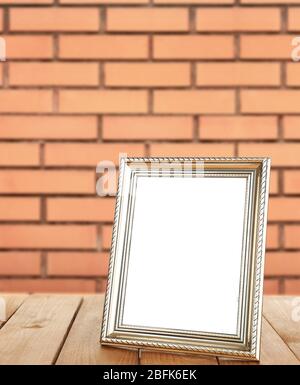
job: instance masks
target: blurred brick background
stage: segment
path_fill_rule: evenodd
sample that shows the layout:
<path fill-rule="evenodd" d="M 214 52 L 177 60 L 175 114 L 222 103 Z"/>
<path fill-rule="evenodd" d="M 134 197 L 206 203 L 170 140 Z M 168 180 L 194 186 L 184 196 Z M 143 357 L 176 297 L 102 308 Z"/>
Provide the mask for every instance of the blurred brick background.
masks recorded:
<path fill-rule="evenodd" d="M 300 34 L 300 0 L 240 0 L 239 4 L 230 0 L 0 0 L 0 34 L 6 39 L 8 60 L 0 65 L 0 291 L 46 291 L 85 292 L 104 291 L 113 214 L 114 199 L 95 197 L 96 165 L 102 159 L 117 161 L 119 151 L 132 155 L 249 156 L 271 155 L 273 162 L 269 218 L 265 292 L 270 293 L 300 293 L 300 64 L 291 61 L 292 38 Z"/>

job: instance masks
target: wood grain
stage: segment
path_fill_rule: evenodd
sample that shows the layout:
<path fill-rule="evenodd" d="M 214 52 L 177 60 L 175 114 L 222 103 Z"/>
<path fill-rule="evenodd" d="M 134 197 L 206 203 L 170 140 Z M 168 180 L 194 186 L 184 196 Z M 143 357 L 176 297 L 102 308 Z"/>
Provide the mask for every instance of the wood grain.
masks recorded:
<path fill-rule="evenodd" d="M 154 352 L 142 350 L 140 354 L 140 361 L 141 365 L 217 365 L 218 363 L 216 357 L 203 356 L 186 354 L 178 354 L 166 353 Z"/>
<path fill-rule="evenodd" d="M 104 295 L 98 295 L 49 295 L 3 294 L 6 304 L 8 321 L 0 326 L 0 364 L 112 364 L 127 364 L 192 365 L 230 365 L 243 364 L 247 365 L 290 364 L 300 364 L 300 297 L 266 297 L 264 303 L 264 315 L 262 327 L 262 336 L 261 359 L 260 363 L 189 354 L 179 354 L 141 350 L 139 356 L 137 351 L 103 346 L 99 342 Z"/>
<path fill-rule="evenodd" d="M 269 322 L 300 361 L 300 297 L 287 297 L 271 296 L 269 297 L 265 297 L 264 302 L 264 315 Z"/>
<path fill-rule="evenodd" d="M 56 363 L 61 365 L 65 364 L 138 364 L 138 354 L 137 350 L 129 350 L 104 346 L 100 346 L 100 334 L 104 296 L 102 295 L 96 295 L 92 296 L 87 296 L 83 298 L 83 302 L 70 331 L 67 339 Z"/>
<path fill-rule="evenodd" d="M 34 295 L 29 297 L 21 307 L 7 323 L 3 327 L 0 331 L 0 364 L 52 364 L 55 360 L 78 308 L 82 297 L 76 296 L 50 295 Z"/>
<path fill-rule="evenodd" d="M 263 318 L 262 323 L 261 355 L 260 362 L 256 362 L 244 361 L 229 359 L 219 357 L 219 363 L 222 365 L 259 365 L 272 365 L 270 364 L 279 365 L 296 365 L 300 363 L 296 357 L 286 344 L 269 323 L 266 319 Z"/>
<path fill-rule="evenodd" d="M 0 329 L 8 320 L 17 310 L 28 296 L 27 294 L 2 294 L 1 293 L 0 298 L 4 299 L 5 303 L 5 307 L 6 317 L 5 321 L 0 321 Z"/>

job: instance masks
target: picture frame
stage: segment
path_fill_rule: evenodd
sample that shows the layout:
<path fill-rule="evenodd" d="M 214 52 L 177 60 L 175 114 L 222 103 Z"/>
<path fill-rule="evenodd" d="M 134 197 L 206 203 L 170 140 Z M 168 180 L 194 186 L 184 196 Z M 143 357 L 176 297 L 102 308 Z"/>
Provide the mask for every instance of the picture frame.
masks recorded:
<path fill-rule="evenodd" d="M 123 157 L 120 161 L 119 181 L 116 199 L 115 216 L 101 336 L 101 344 L 118 347 L 137 348 L 175 352 L 204 354 L 232 357 L 248 360 L 259 360 L 260 346 L 265 244 L 270 168 L 270 158 L 258 158 L 242 157 L 231 158 L 221 157 L 169 157 L 145 158 Z"/>

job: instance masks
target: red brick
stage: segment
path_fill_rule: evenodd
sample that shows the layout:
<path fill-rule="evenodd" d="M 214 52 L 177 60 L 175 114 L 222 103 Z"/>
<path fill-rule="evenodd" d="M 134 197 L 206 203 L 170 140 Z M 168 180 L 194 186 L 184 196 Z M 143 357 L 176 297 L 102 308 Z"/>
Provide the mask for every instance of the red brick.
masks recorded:
<path fill-rule="evenodd" d="M 300 248 L 300 225 L 286 225 L 284 229 L 284 244 L 285 248 L 293 249 L 297 249 Z"/>
<path fill-rule="evenodd" d="M 0 248 L 5 249 L 15 248 L 26 249 L 34 249 L 38 248 L 45 249 L 95 249 L 97 245 L 97 236 L 96 227 L 93 225 L 33 225 L 0 225 Z"/>
<path fill-rule="evenodd" d="M 95 174 L 93 171 L 63 170 L 0 170 L 0 193 L 11 194 L 93 194 L 95 191 Z"/>
<path fill-rule="evenodd" d="M 0 65 L 0 228 L 0 291 L 37 291 L 92 292 L 104 290 L 111 239 L 114 199 L 95 196 L 96 180 L 95 165 L 102 160 L 113 160 L 117 166 L 119 153 L 141 156 L 149 155 L 184 156 L 221 156 L 225 155 L 270 156 L 274 167 L 271 172 L 269 221 L 267 233 L 267 250 L 265 293 L 276 294 L 286 292 L 293 294 L 299 289 L 300 227 L 300 90 L 300 74 L 297 63 L 291 62 L 293 32 L 300 31 L 299 9 L 291 4 L 300 4 L 300 0 L 241 0 L 242 6 L 235 5 L 232 0 L 152 0 L 60 0 L 55 4 L 54 0 L 0 0 L 0 4 L 14 4 L 4 11 L 0 6 L 0 33 L 4 27 L 9 61 Z M 277 34 L 282 28 L 282 5 L 287 8 L 286 32 Z M 281 69 L 287 74 L 282 83 Z"/>
<path fill-rule="evenodd" d="M 95 276 L 97 277 L 102 276 L 106 276 L 108 271 L 108 253 L 84 252 L 50 252 L 47 256 L 47 276 Z"/>
<path fill-rule="evenodd" d="M 13 5 L 18 4 L 31 4 L 29 5 L 36 4 L 41 4 L 43 5 L 47 4 L 51 4 L 55 1 L 53 0 L 0 0 L 0 4 L 9 4 Z"/>
<path fill-rule="evenodd" d="M 32 7 L 28 8 L 10 8 L 10 31 L 54 31 L 52 32 L 60 31 L 95 31 L 99 30 L 100 26 L 99 10 L 96 8 L 82 8 L 84 7 L 77 8 L 71 7 L 73 8 L 37 8 Z"/>
<path fill-rule="evenodd" d="M 55 198 L 47 199 L 47 221 L 61 221 L 74 222 L 78 221 L 87 222 L 97 222 L 101 221 L 106 222 L 113 222 L 115 200 L 111 198 L 99 198 Z"/>
<path fill-rule="evenodd" d="M 247 113 L 300 113 L 300 90 L 242 90 L 241 93 L 241 108 L 242 112 Z"/>
<path fill-rule="evenodd" d="M 147 4 L 148 2 L 148 0 L 60 0 L 58 1 L 62 4 L 109 4 L 107 5 L 114 4 L 126 4 L 124 5 L 131 4 Z"/>
<path fill-rule="evenodd" d="M 288 4 L 295 3 L 293 4 L 300 3 L 300 1 L 298 0 L 241 0 L 241 3 L 244 4 L 255 4 L 259 5 L 264 4 Z"/>
<path fill-rule="evenodd" d="M 109 8 L 107 11 L 107 31 L 164 31 L 168 32 L 175 31 L 187 31 L 189 27 L 188 9 L 180 8 Z"/>
<path fill-rule="evenodd" d="M 150 144 L 150 152 L 152 156 L 213 156 L 233 156 L 234 152 L 234 148 L 232 144 L 217 144 L 201 143 L 179 144 Z"/>
<path fill-rule="evenodd" d="M 300 16 L 300 11 L 299 7 L 290 7 L 288 10 L 288 30 L 291 31 L 300 31 L 300 22 L 299 24 Z M 298 3 L 300 3 L 300 0 L 298 0 Z M 296 4 L 297 0 L 295 2 Z"/>
<path fill-rule="evenodd" d="M 0 197 L 0 220 L 5 221 L 15 221 L 22 220 L 20 221 L 30 220 L 34 221 L 40 219 L 40 200 L 37 198 L 30 198 Z"/>
<path fill-rule="evenodd" d="M 286 71 L 287 83 L 288 86 L 299 86 L 300 84 L 300 69 L 298 63 L 287 63 Z M 300 12 L 299 14 L 299 21 L 300 19 Z"/>
<path fill-rule="evenodd" d="M 29 252 L 9 251 L 7 252 L 0 252 L 0 275 L 5 276 L 13 275 L 14 276 L 24 276 L 28 275 L 33 276 L 39 276 L 41 268 L 40 253 L 36 252 Z"/>
<path fill-rule="evenodd" d="M 3 11 L 4 10 L 0 9 L 0 31 L 3 31 Z"/>
<path fill-rule="evenodd" d="M 241 54 L 241 58 L 252 59 L 290 59 L 292 50 L 291 42 L 293 37 L 290 35 L 245 35 L 241 37 L 240 44 Z"/>
<path fill-rule="evenodd" d="M 49 116 L 19 115 L 15 116 L 11 115 L 0 115 L 0 125 L 2 129 L 0 131 L 0 139 L 47 139 L 51 140 L 56 139 L 73 139 L 88 140 L 97 138 L 97 118 L 94 116 Z"/>
<path fill-rule="evenodd" d="M 201 86 L 258 86 L 262 85 L 269 86 L 280 85 L 280 67 L 278 63 L 256 63 L 245 62 L 241 63 L 201 63 L 197 64 L 197 84 Z"/>
<path fill-rule="evenodd" d="M 143 90 L 139 91 L 135 90 L 66 90 L 64 91 L 60 91 L 59 100 L 59 106 L 60 112 L 71 113 L 145 113 L 148 109 L 148 96 L 147 92 Z"/>
<path fill-rule="evenodd" d="M 235 95 L 233 90 L 205 90 L 201 91 L 187 90 L 175 90 L 169 91 L 155 91 L 154 96 L 154 109 L 155 113 L 176 113 L 180 114 L 193 113 L 235 113 Z"/>
<path fill-rule="evenodd" d="M 52 106 L 52 102 L 53 96 L 52 91 L 48 90 L 21 90 L 0 90 L 0 112 L 7 112 L 34 113 L 51 112 L 53 107 Z"/>
<path fill-rule="evenodd" d="M 290 295 L 299 295 L 300 293 L 300 279 L 288 279 L 286 280 L 285 281 L 285 294 Z"/>
<path fill-rule="evenodd" d="M 271 198 L 269 204 L 269 212 L 268 216 L 269 220 L 274 221 L 300 221 L 300 198 Z"/>
<path fill-rule="evenodd" d="M 9 35 L 4 37 L 6 42 L 7 54 L 7 59 L 47 59 L 52 58 L 54 52 L 53 37 L 46 35 Z"/>
<path fill-rule="evenodd" d="M 149 116 L 145 117 L 139 116 L 129 117 L 125 116 L 119 117 L 106 116 L 103 120 L 103 128 L 102 133 L 103 139 L 108 140 L 164 140 L 162 139 L 169 140 L 192 139 L 193 135 L 193 122 L 191 117 L 175 117 Z"/>
<path fill-rule="evenodd" d="M 240 143 L 238 148 L 238 152 L 240 156 L 266 156 L 271 157 L 273 167 L 274 166 L 298 166 L 300 161 L 300 143 L 252 143 L 246 144 Z"/>
<path fill-rule="evenodd" d="M 244 8 L 231 8 L 220 7 L 216 8 L 198 8 L 196 15 L 197 19 L 196 24 L 197 31 L 280 31 L 281 20 L 280 9 L 276 8 L 254 8 L 250 7 Z"/>
<path fill-rule="evenodd" d="M 265 274 L 273 276 L 291 276 L 300 275 L 300 252 L 274 252 L 272 253 L 267 253 L 266 259 Z"/>
<path fill-rule="evenodd" d="M 95 63 L 37 63 L 31 62 L 29 63 L 11 63 L 9 67 L 9 83 L 13 86 L 85 86 L 95 86 L 99 85 L 99 66 Z"/>
<path fill-rule="evenodd" d="M 271 173 L 270 180 L 270 184 L 269 188 L 270 194 L 277 194 L 279 190 L 278 191 L 279 178 L 278 171 L 276 170 L 272 170 Z"/>
<path fill-rule="evenodd" d="M 39 165 L 39 145 L 32 143 L 8 143 L 2 142 L 0 145 L 0 166 L 34 166 Z"/>
<path fill-rule="evenodd" d="M 47 165 L 56 166 L 60 165 L 69 166 L 91 166 L 95 167 L 100 161 L 107 160 L 114 162 L 117 165 L 119 161 L 119 154 L 123 153 L 134 156 L 144 156 L 144 146 L 141 144 L 125 144 L 121 143 L 111 144 L 107 143 L 103 144 L 102 143 L 96 144 L 97 143 L 87 144 L 73 144 L 67 143 L 65 144 L 47 144 L 45 150 L 45 161 Z"/>
<path fill-rule="evenodd" d="M 289 170 L 284 172 L 284 192 L 288 194 L 295 194 L 300 193 L 300 171 L 291 171 Z"/>
<path fill-rule="evenodd" d="M 102 225 L 102 248 L 105 249 L 110 249 L 111 245 L 112 231 L 112 226 L 108 225 L 104 225 L 103 227 Z"/>
<path fill-rule="evenodd" d="M 279 281 L 275 279 L 265 279 L 264 282 L 264 294 L 267 295 L 272 295 L 279 294 Z"/>
<path fill-rule="evenodd" d="M 199 139 L 210 140 L 252 140 L 277 139 L 277 118 L 274 116 L 201 116 L 199 119 Z"/>
<path fill-rule="evenodd" d="M 267 236 L 266 243 L 267 249 L 277 249 L 279 246 L 279 229 L 278 225 L 272 224 L 268 224 L 267 229 Z"/>
<path fill-rule="evenodd" d="M 234 57 L 234 50 L 233 37 L 231 36 L 214 35 L 188 36 L 162 36 L 154 36 L 154 57 L 158 59 L 229 59 Z"/>
<path fill-rule="evenodd" d="M 40 293 L 44 292 L 49 293 L 80 293 L 88 292 L 86 293 L 96 292 L 96 283 L 94 280 L 80 279 L 2 279 L 0 282 L 0 291 L 9 292 L 17 292 Z"/>
<path fill-rule="evenodd" d="M 234 0 L 188 0 L 188 4 L 230 4 L 234 3 Z M 157 4 L 181 4 L 185 5 L 187 4 L 187 0 L 154 0 L 154 3 Z"/>
<path fill-rule="evenodd" d="M 300 129 L 299 131 L 300 123 L 300 117 L 296 116 L 285 116 L 283 119 L 283 126 L 284 130 L 283 133 L 285 139 L 290 139 L 288 140 L 295 139 L 300 139 Z"/>
<path fill-rule="evenodd" d="M 59 44 L 59 56 L 62 58 L 97 59 L 146 59 L 148 56 L 148 36 L 142 36 L 110 35 L 105 36 L 95 35 L 66 35 L 60 37 Z"/>
<path fill-rule="evenodd" d="M 191 78 L 190 71 L 190 65 L 185 63 L 109 63 L 105 65 L 105 84 L 108 86 L 114 86 L 125 87 L 130 86 L 143 87 L 141 86 L 149 87 L 160 86 L 158 87 L 186 86 L 190 85 Z"/>

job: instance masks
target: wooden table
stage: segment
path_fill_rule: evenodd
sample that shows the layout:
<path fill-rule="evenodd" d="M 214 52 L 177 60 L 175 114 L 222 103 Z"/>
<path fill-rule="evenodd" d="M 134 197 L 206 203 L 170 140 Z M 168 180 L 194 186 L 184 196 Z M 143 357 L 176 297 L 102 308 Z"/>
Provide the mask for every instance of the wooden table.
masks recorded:
<path fill-rule="evenodd" d="M 0 364 L 142 364 L 191 364 L 196 365 L 206 364 L 213 365 L 234 364 L 243 362 L 217 357 L 206 357 L 197 355 L 160 353 L 141 350 L 129 350 L 100 346 L 99 340 L 103 301 L 103 295 L 54 295 L 36 294 L 32 295 L 22 294 L 6 294 L 2 296 L 6 300 L 7 316 L 7 321 L 0 324 Z M 300 364 L 300 297 L 289 297 L 269 296 L 264 299 L 264 313 L 262 333 L 262 341 L 261 364 Z"/>

